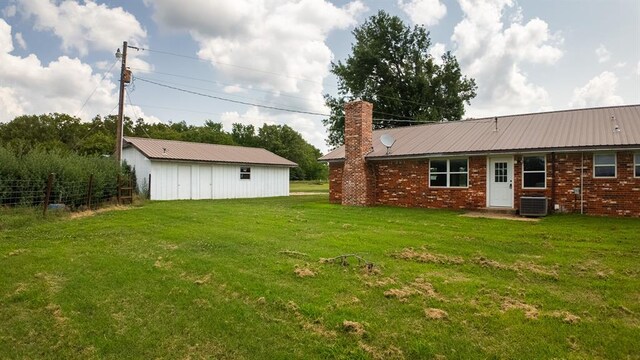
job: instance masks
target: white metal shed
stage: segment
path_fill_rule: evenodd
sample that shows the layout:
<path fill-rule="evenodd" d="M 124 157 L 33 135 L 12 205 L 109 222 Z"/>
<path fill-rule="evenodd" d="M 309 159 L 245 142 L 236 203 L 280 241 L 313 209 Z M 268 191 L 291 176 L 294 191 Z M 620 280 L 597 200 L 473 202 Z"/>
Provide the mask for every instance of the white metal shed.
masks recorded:
<path fill-rule="evenodd" d="M 149 191 L 150 200 L 247 198 L 262 197 L 289 196 L 289 169 L 297 164 L 261 148 L 197 143 L 129 137 L 125 137 L 122 155 L 123 160 L 135 169 L 138 187 Z"/>

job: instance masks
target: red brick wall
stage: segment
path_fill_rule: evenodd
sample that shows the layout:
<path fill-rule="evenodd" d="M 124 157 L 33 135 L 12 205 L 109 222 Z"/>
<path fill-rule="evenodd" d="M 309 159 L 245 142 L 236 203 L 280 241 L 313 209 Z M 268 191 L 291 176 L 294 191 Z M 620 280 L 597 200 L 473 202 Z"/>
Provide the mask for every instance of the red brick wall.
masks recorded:
<path fill-rule="evenodd" d="M 376 199 L 376 204 L 409 207 L 464 209 L 474 209 L 486 207 L 486 157 L 482 156 L 469 157 L 469 188 L 429 188 L 429 159 L 384 161 L 373 163 L 375 177 Z"/>
<path fill-rule="evenodd" d="M 383 161 L 370 162 L 373 180 L 374 204 L 413 207 L 467 209 L 485 208 L 486 204 L 486 156 L 471 156 L 469 160 L 469 189 L 447 188 L 429 188 L 428 183 L 429 164 L 428 159 Z M 633 152 L 617 152 L 617 177 L 613 179 L 601 179 L 593 178 L 593 153 L 584 153 L 583 193 L 585 214 L 640 217 L 640 178 L 634 178 Z M 559 211 L 580 213 L 580 194 L 574 194 L 574 188 L 580 188 L 581 153 L 557 153 L 555 157 L 555 188 L 553 174 L 552 155 L 547 153 L 547 185 L 545 189 L 522 189 L 522 155 L 514 156 L 514 208 L 519 208 L 520 196 L 546 196 L 549 200 L 549 210 L 553 211 L 555 203 L 559 205 Z M 343 163 L 331 163 L 330 168 L 330 200 L 339 204 L 341 198 Z"/>
<path fill-rule="evenodd" d="M 633 152 L 617 152 L 617 178 L 593 178 L 593 152 L 584 152 L 583 191 L 584 204 L 583 206 L 584 214 L 626 216 L 640 216 L 640 178 L 634 178 L 634 165 Z M 520 196 L 546 196 L 549 200 L 549 210 L 554 211 L 554 205 L 558 205 L 558 212 L 566 212 L 581 213 L 581 198 L 579 193 L 575 193 L 573 189 L 581 187 L 581 173 L 582 153 L 557 153 L 555 157 L 555 188 L 554 183 L 552 154 L 547 154 L 547 189 L 522 189 L 522 156 L 516 156 L 514 183 L 515 183 L 515 205 L 518 209 Z"/>
<path fill-rule="evenodd" d="M 342 204 L 342 185 L 344 162 L 335 163 L 333 162 L 329 164 L 329 199 L 331 203 Z"/>
<path fill-rule="evenodd" d="M 372 170 L 366 161 L 364 156 L 372 150 L 372 114 L 373 104 L 362 101 L 354 101 L 345 105 L 345 159 L 342 180 L 342 205 L 348 205 L 365 206 L 374 204 L 374 192 Z"/>

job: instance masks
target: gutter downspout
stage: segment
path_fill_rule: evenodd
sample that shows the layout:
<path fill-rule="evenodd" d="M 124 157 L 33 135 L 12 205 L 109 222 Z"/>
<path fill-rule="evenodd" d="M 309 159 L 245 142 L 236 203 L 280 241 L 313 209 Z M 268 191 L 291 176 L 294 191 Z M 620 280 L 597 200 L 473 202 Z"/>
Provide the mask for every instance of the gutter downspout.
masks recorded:
<path fill-rule="evenodd" d="M 581 207 L 580 205 L 581 214 L 584 214 L 584 154 L 585 153 L 581 152 L 581 161 L 580 182 L 580 195 Z"/>

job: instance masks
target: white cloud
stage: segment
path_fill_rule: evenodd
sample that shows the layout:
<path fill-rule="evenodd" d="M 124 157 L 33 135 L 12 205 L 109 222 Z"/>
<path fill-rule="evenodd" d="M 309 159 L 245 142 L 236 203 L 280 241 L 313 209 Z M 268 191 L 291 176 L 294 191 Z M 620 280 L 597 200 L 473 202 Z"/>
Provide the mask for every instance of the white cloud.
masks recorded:
<path fill-rule="evenodd" d="M 89 65 L 76 58 L 62 56 L 47 64 L 42 64 L 36 55 L 32 54 L 25 57 L 15 56 L 11 54 L 14 48 L 11 35 L 11 26 L 0 18 L 0 122 L 7 122 L 19 115 L 57 112 L 77 115 L 84 120 L 89 120 L 98 114 L 107 116 L 117 103 L 117 91 L 118 87 L 111 74 L 103 75 L 95 72 Z M 84 102 L 92 92 L 94 92 L 82 111 L 79 112 Z M 137 111 L 140 116 L 148 118 L 143 112 Z"/>
<path fill-rule="evenodd" d="M 430 47 L 428 51 L 429 53 L 433 58 L 435 63 L 439 65 L 443 63 L 441 56 L 442 57 L 446 51 L 446 49 L 445 44 L 439 43 L 435 43 Z"/>
<path fill-rule="evenodd" d="M 446 15 L 447 9 L 445 5 L 439 0 L 398 0 L 397 2 L 399 7 L 406 13 L 414 24 L 421 24 L 429 26 L 438 24 L 439 21 Z"/>
<path fill-rule="evenodd" d="M 636 74 L 640 76 L 640 62 L 639 60 L 637 66 L 636 70 Z"/>
<path fill-rule="evenodd" d="M 28 49 L 27 48 L 27 46 L 26 42 L 23 37 L 22 33 L 18 32 L 14 34 L 14 36 L 16 43 L 24 50 Z"/>
<path fill-rule="evenodd" d="M 627 62 L 619 62 L 614 65 L 614 67 L 617 69 L 621 69 L 627 66 Z"/>
<path fill-rule="evenodd" d="M 53 0 L 20 0 L 18 9 L 26 18 L 35 18 L 35 30 L 46 31 L 51 31 L 62 40 L 62 47 L 64 51 L 69 52 L 74 49 L 82 56 L 86 55 L 90 50 L 102 50 L 114 52 L 116 48 L 121 47 L 122 41 L 129 40 L 132 45 L 141 45 L 146 37 L 146 32 L 141 25 L 133 15 L 125 11 L 121 7 L 111 8 L 104 4 L 98 4 L 90 0 L 86 0 L 83 4 L 75 1 L 67 0 L 60 2 Z"/>
<path fill-rule="evenodd" d="M 603 44 L 600 44 L 598 48 L 595 51 L 599 63 L 603 63 L 609 61 L 611 57 L 611 53 L 606 48 Z"/>
<path fill-rule="evenodd" d="M 521 69 L 526 63 L 550 65 L 555 64 L 562 56 L 562 51 L 557 45 L 562 42 L 562 37 L 551 33 L 545 21 L 535 18 L 523 24 L 522 8 L 517 7 L 513 9 L 514 4 L 512 0 L 459 0 L 463 14 L 463 20 L 455 26 L 452 38 L 455 48 L 454 53 L 461 64 L 462 72 L 475 79 L 478 86 L 478 96 L 472 100 L 472 116 L 481 116 L 499 113 L 513 113 L 527 111 L 536 111 L 549 108 L 549 96 L 546 89 L 529 81 L 527 74 Z M 508 24 L 504 19 L 510 19 Z"/>
<path fill-rule="evenodd" d="M 585 86 L 575 89 L 574 92 L 573 97 L 569 105 L 571 107 L 587 107 L 600 106 L 619 105 L 624 103 L 624 100 L 619 96 L 615 94 L 617 88 L 618 80 L 617 76 L 610 72 L 606 71 L 591 79 Z"/>
<path fill-rule="evenodd" d="M 324 105 L 322 81 L 329 75 L 330 63 L 333 59 L 333 54 L 327 45 L 326 40 L 330 32 L 337 29 L 345 29 L 356 24 L 356 17 L 366 9 L 362 1 L 353 1 L 339 8 L 326 0 L 243 0 L 229 1 L 196 0 L 187 7 L 182 0 L 145 0 L 146 4 L 154 9 L 154 18 L 162 27 L 188 31 L 199 46 L 198 56 L 202 59 L 209 61 L 222 77 L 221 81 L 243 86 L 252 85 L 253 89 L 265 91 L 265 96 L 258 102 L 289 108 L 324 113 L 328 112 Z M 317 130 L 324 132 L 320 117 L 313 117 Z M 284 96 L 288 96 L 286 106 L 282 106 Z M 282 113 L 277 113 L 280 120 Z"/>
<path fill-rule="evenodd" d="M 246 92 L 246 90 L 244 88 L 237 84 L 233 84 L 235 85 L 229 85 L 224 87 L 224 92 L 231 94 L 238 93 Z"/>
<path fill-rule="evenodd" d="M 2 11 L 3 16 L 7 18 L 10 18 L 15 16 L 17 11 L 17 9 L 15 5 L 7 5 Z"/>

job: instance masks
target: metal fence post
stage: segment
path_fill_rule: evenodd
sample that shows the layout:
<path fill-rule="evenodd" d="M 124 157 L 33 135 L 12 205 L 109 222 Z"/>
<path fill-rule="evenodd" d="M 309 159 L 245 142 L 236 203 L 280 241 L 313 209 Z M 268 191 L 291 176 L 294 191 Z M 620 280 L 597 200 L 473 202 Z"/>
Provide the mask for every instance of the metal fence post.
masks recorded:
<path fill-rule="evenodd" d="M 88 188 L 87 195 L 87 201 L 86 199 L 87 206 L 90 211 L 91 207 L 91 201 L 93 186 L 94 176 L 92 173 L 89 178 Z"/>
<path fill-rule="evenodd" d="M 120 205 L 121 201 L 120 197 L 121 187 L 121 178 L 119 173 L 117 176 L 117 205 Z"/>
<path fill-rule="evenodd" d="M 50 173 L 48 177 L 46 190 L 45 195 L 43 210 L 43 216 L 45 216 L 49 205 L 51 193 L 55 175 L 53 174 L 55 173 Z"/>

